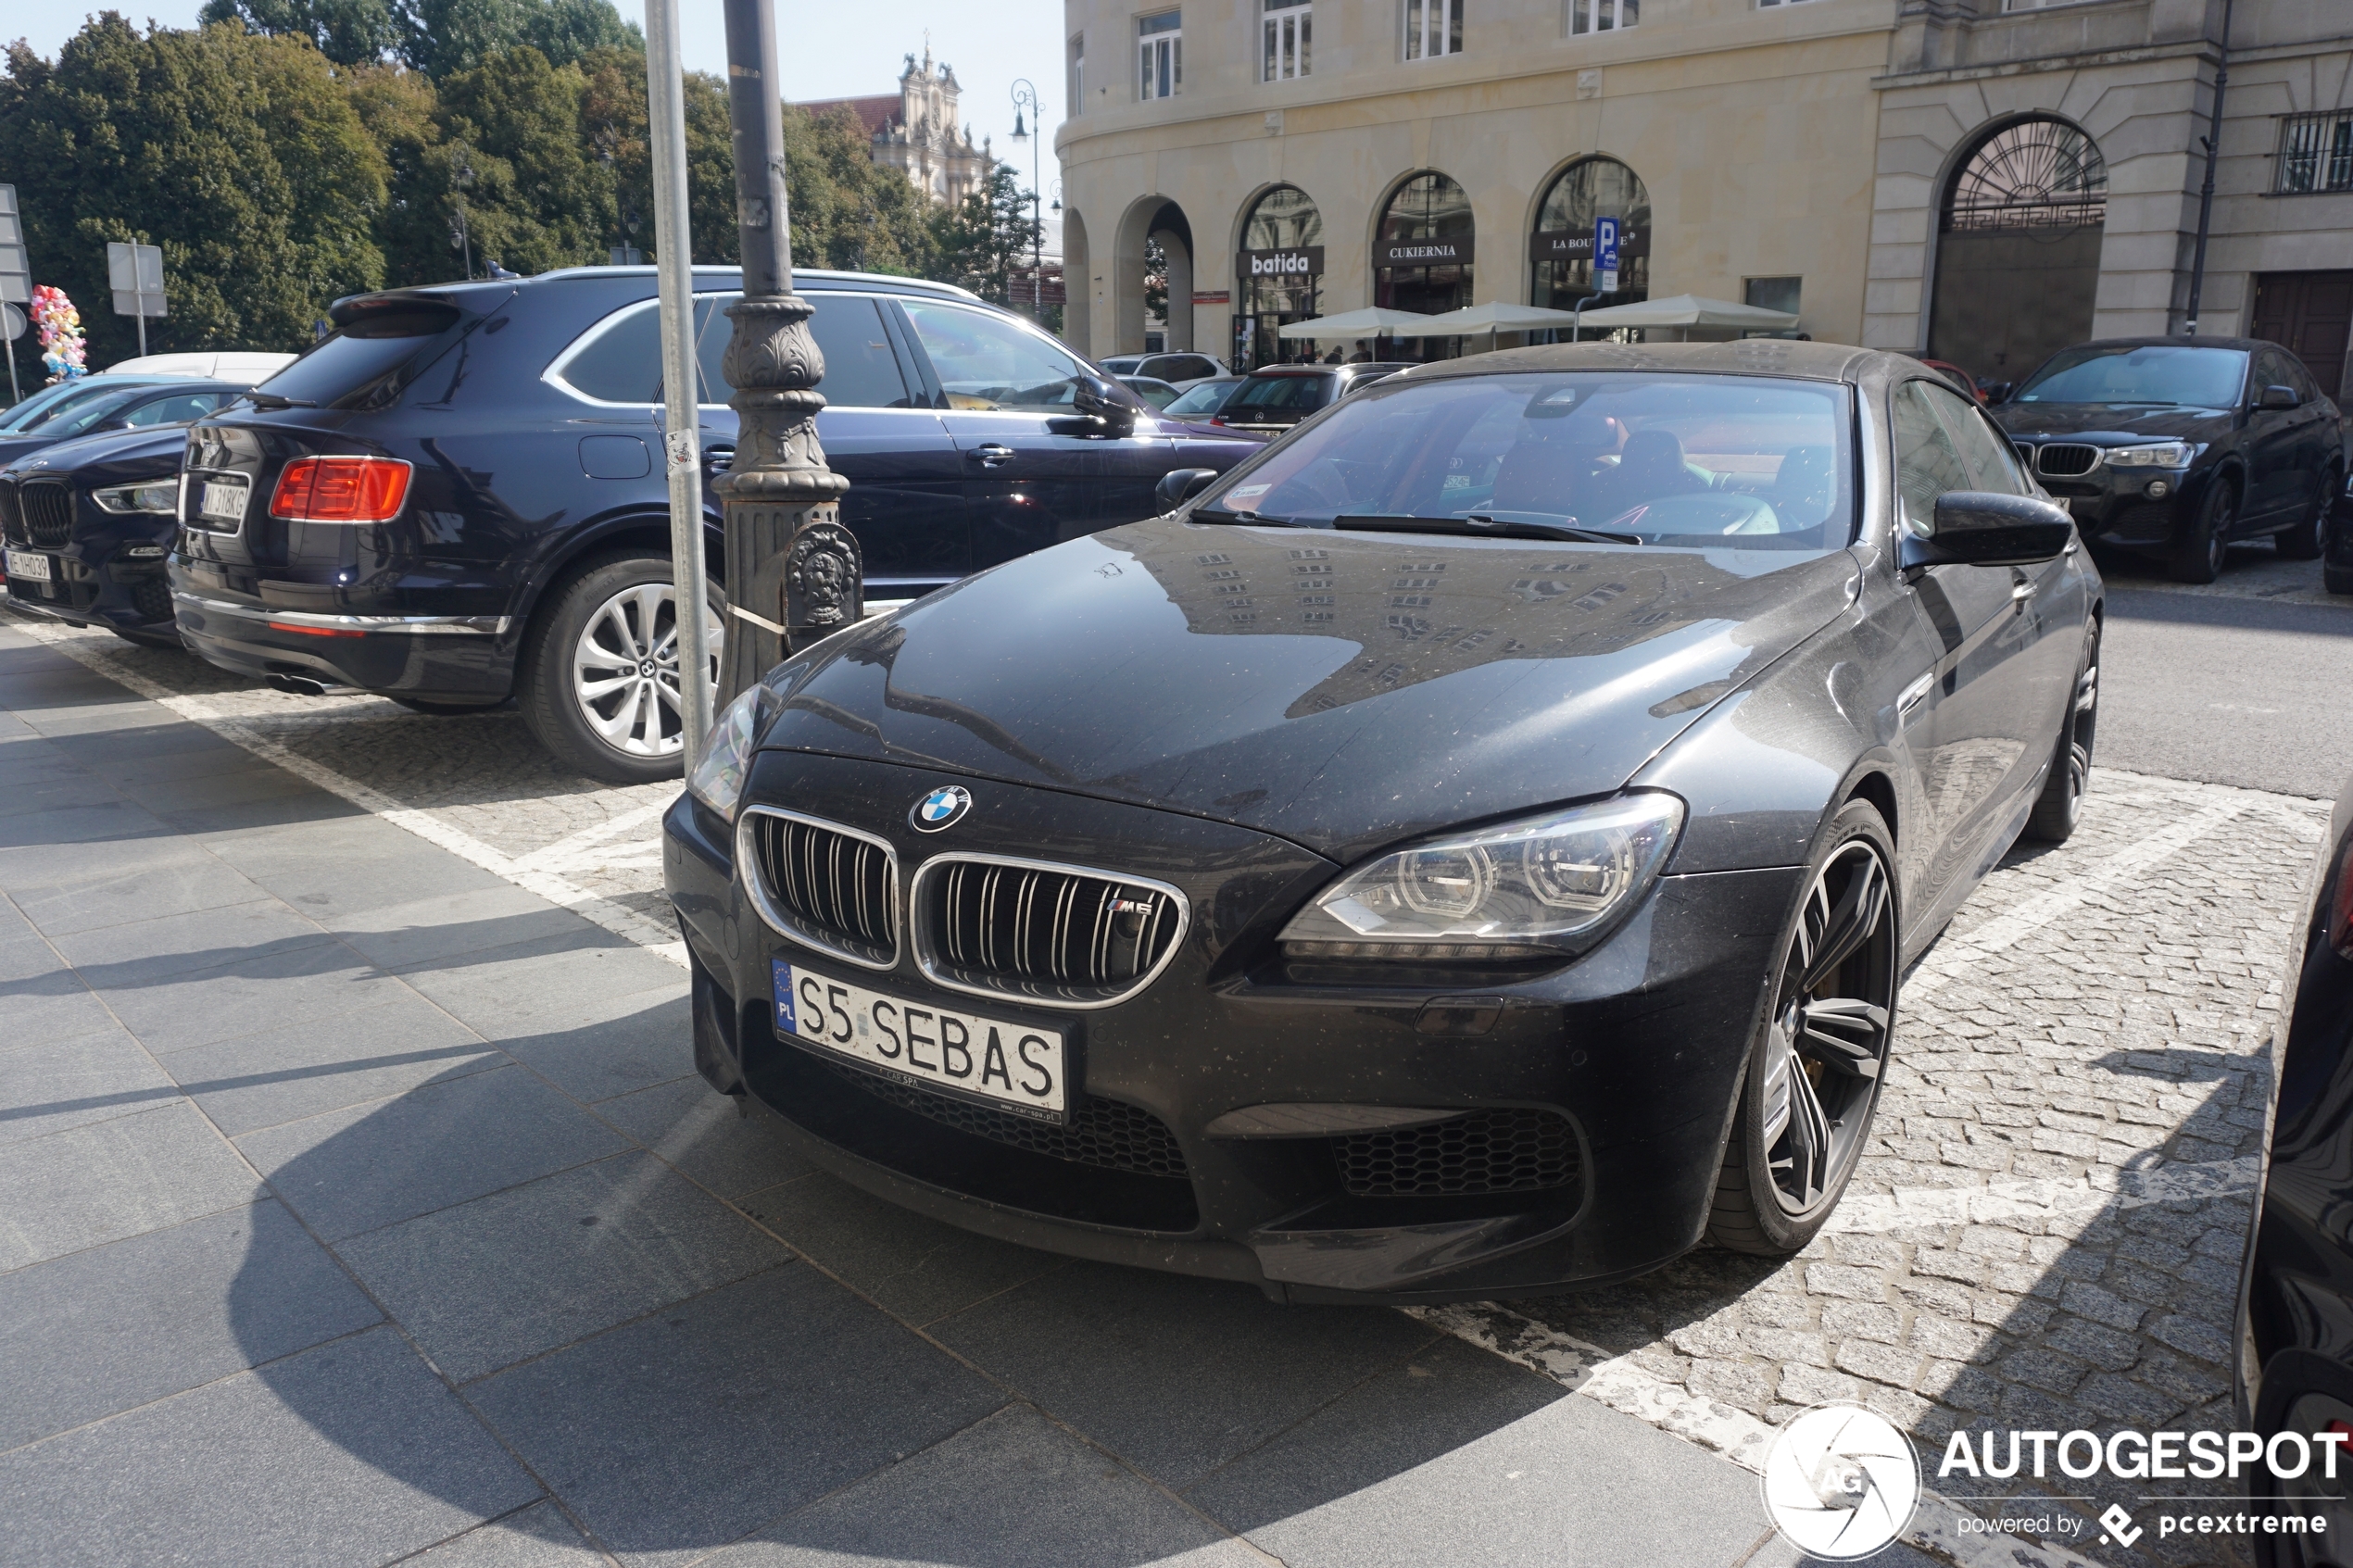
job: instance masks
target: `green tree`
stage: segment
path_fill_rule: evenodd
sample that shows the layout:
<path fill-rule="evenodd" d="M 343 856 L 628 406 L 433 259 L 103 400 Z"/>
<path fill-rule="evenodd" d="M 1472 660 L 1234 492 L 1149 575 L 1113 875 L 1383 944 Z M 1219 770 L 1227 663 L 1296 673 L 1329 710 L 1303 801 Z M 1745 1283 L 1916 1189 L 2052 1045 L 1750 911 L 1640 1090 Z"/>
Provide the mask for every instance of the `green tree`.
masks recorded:
<path fill-rule="evenodd" d="M 136 353 L 136 323 L 108 309 L 106 243 L 139 239 L 163 248 L 170 314 L 149 327 L 150 351 L 201 347 L 298 348 L 311 341 L 311 323 L 335 296 L 381 286 L 384 265 L 372 231 L 386 198 L 386 162 L 328 61 L 307 38 L 252 35 L 232 25 L 139 33 L 118 12 L 92 19 L 49 63 L 20 43 L 9 48 L 0 85 L 0 162 L 17 183 L 35 279 L 65 288 L 84 312 L 94 368 Z"/>
<path fill-rule="evenodd" d="M 920 191 L 898 169 L 874 162 L 868 132 L 853 112 L 844 107 L 818 117 L 786 105 L 784 119 L 793 258 L 796 265 L 915 276 L 927 275 L 937 264 L 937 246 L 929 226 L 930 207 Z M 732 163 L 727 173 L 732 207 Z"/>
<path fill-rule="evenodd" d="M 235 22 L 260 35 L 307 37 L 322 54 L 341 66 L 357 66 L 376 61 L 399 43 L 404 34 L 391 0 L 208 0 L 198 14 L 201 23 Z"/>
<path fill-rule="evenodd" d="M 957 207 L 937 210 L 932 221 L 938 255 L 934 278 L 958 283 L 999 304 L 1010 304 L 1013 271 L 1030 265 L 1037 229 L 1031 219 L 1032 195 L 1021 190 L 1012 167 L 997 162 L 983 185 Z"/>
<path fill-rule="evenodd" d="M 598 49 L 622 48 L 643 54 L 643 38 L 635 24 L 624 21 L 609 0 L 401 0 L 402 52 L 406 64 L 437 80 L 484 66 L 505 50 L 529 46 L 556 67 L 581 64 Z"/>

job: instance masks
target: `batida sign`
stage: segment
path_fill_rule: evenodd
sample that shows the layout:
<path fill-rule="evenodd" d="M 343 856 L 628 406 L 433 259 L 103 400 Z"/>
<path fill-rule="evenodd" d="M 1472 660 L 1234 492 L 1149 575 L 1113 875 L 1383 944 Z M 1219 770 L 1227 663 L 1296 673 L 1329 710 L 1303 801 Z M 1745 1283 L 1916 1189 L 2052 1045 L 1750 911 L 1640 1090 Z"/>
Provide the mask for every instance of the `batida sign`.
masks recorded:
<path fill-rule="evenodd" d="M 1317 276 L 1324 270 L 1324 249 L 1320 245 L 1280 249 L 1245 250 L 1238 257 L 1238 275 L 1250 279 L 1293 280 Z"/>

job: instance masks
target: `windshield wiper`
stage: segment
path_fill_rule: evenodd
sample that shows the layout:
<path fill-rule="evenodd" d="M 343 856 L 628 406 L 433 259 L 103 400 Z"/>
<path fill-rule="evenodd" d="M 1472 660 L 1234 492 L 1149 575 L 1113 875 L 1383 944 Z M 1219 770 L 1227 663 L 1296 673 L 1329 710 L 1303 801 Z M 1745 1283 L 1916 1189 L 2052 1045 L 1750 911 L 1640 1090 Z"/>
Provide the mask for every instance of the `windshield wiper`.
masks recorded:
<path fill-rule="evenodd" d="M 1639 535 L 1575 526 L 1466 517 L 1429 518 L 1410 516 L 1345 515 L 1335 518 L 1331 526 L 1336 530 L 1444 534 L 1475 537 L 1495 537 L 1639 546 L 1646 542 Z"/>
<path fill-rule="evenodd" d="M 315 408 L 319 406 L 316 402 L 250 389 L 234 401 L 247 402 L 257 408 L 272 410 L 295 408 Z"/>
<path fill-rule="evenodd" d="M 1252 526 L 1299 527 L 1309 526 L 1289 519 L 1260 516 L 1253 513 L 1240 513 L 1217 508 L 1198 508 L 1187 514 L 1186 521 Z"/>

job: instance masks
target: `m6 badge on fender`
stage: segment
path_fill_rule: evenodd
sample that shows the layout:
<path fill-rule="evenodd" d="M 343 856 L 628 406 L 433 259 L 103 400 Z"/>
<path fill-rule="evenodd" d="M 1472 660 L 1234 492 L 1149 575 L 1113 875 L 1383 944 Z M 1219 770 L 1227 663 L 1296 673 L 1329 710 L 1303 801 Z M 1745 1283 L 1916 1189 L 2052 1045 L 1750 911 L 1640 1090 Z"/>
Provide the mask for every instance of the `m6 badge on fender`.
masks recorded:
<path fill-rule="evenodd" d="M 921 798 L 910 811 L 910 823 L 918 832 L 937 833 L 954 824 L 967 813 L 972 804 L 972 797 L 963 787 L 950 785 L 936 789 Z"/>

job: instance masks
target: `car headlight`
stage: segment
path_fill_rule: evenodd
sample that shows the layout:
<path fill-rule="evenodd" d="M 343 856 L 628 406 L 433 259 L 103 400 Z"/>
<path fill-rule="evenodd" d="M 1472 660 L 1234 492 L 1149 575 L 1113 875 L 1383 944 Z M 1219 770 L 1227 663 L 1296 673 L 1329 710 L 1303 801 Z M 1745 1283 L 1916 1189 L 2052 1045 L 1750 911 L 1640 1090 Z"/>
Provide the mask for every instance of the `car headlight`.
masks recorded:
<path fill-rule="evenodd" d="M 138 483 L 94 489 L 92 496 L 103 510 L 115 514 L 150 514 L 177 516 L 178 482 L 176 478 Z"/>
<path fill-rule="evenodd" d="M 2134 446 L 2109 448 L 2105 452 L 2104 460 L 2109 467 L 2177 469 L 2188 466 L 2199 449 L 2189 443 L 2171 442 Z"/>
<path fill-rule="evenodd" d="M 716 715 L 701 753 L 687 778 L 686 790 L 719 815 L 730 821 L 740 798 L 759 736 L 778 709 L 775 693 L 762 683 L 739 695 Z"/>
<path fill-rule="evenodd" d="M 1436 839 L 1382 856 L 1339 879 L 1289 923 L 1280 938 L 1291 957 L 1453 960 L 1553 956 L 1579 948 L 1651 885 L 1671 848 L 1684 819 L 1684 805 L 1676 796 L 1647 792 Z"/>

